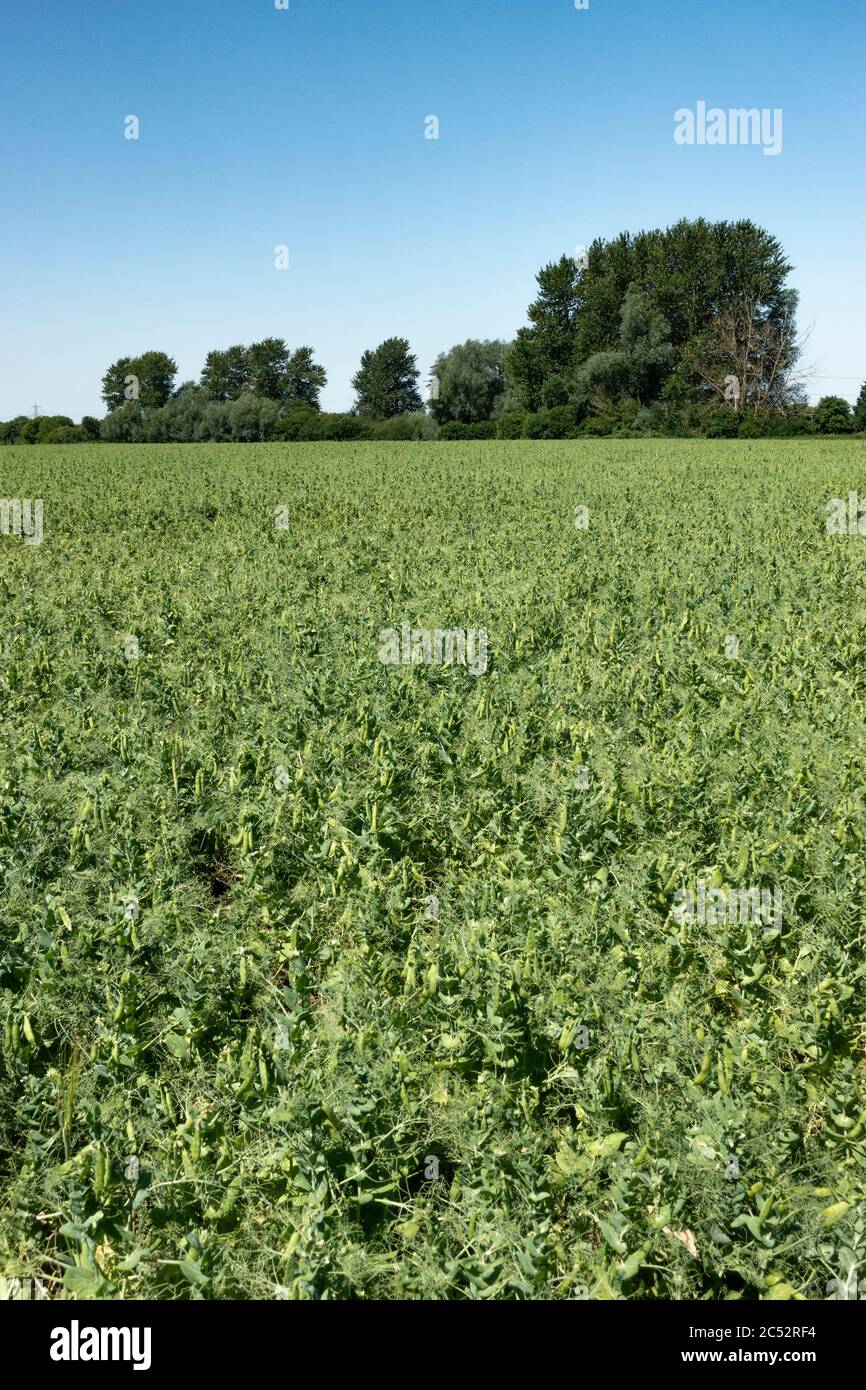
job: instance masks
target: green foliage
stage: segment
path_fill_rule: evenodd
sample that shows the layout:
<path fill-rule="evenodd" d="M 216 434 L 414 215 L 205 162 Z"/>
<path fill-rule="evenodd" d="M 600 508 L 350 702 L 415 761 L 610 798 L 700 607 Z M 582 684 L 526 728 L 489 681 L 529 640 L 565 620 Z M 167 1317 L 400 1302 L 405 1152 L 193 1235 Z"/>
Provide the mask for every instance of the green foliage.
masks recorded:
<path fill-rule="evenodd" d="M 128 357 L 122 357 L 110 365 L 102 379 L 102 398 L 110 414 L 123 407 L 126 402 L 131 398 L 129 393 L 133 390 L 133 382 L 132 359 Z"/>
<path fill-rule="evenodd" d="M 63 444 L 89 442 L 91 436 L 80 426 L 76 426 L 70 421 L 39 432 L 36 442 L 42 444 Z"/>
<path fill-rule="evenodd" d="M 498 400 L 506 391 L 506 375 L 505 362 L 508 345 L 501 341 L 469 340 L 436 357 L 431 376 L 437 387 L 430 404 L 431 415 L 440 425 L 456 422 L 468 425 L 487 421 L 493 416 Z"/>
<path fill-rule="evenodd" d="M 491 439 L 497 437 L 497 422 L 491 419 L 471 424 L 467 424 L 456 421 L 451 421 L 441 426 L 437 433 L 437 437 L 442 440 L 448 441 L 478 439 Z"/>
<path fill-rule="evenodd" d="M 622 306 L 618 350 L 595 354 L 582 364 L 577 374 L 579 396 L 585 399 L 598 392 L 614 397 L 622 393 L 634 398 L 638 405 L 658 398 L 664 381 L 674 362 L 669 326 L 661 314 L 652 310 L 649 296 L 633 284 L 627 290 Z"/>
<path fill-rule="evenodd" d="M 315 410 L 319 409 L 319 393 L 327 385 L 327 374 L 324 368 L 313 360 L 314 349 L 305 345 L 291 352 L 281 384 L 281 399 L 292 402 L 300 402 Z"/>
<path fill-rule="evenodd" d="M 827 396 L 820 399 L 814 411 L 814 418 L 815 426 L 819 433 L 828 434 L 837 434 L 853 432 L 854 424 L 850 405 L 845 399 L 838 396 Z"/>
<path fill-rule="evenodd" d="M 70 417 L 59 415 L 34 417 L 20 416 L 8 422 L 0 422 L 0 444 L 66 444 L 92 441 L 99 436 L 99 421 L 85 415 L 80 425 L 75 425 Z"/>
<path fill-rule="evenodd" d="M 274 400 L 281 398 L 282 384 L 289 365 L 289 351 L 284 339 L 266 338 L 249 346 L 246 350 L 246 358 L 249 375 L 249 395 Z"/>
<path fill-rule="evenodd" d="M 435 423 L 425 410 L 419 409 L 384 420 L 370 423 L 365 437 L 376 439 L 398 441 L 421 440 L 433 438 L 438 434 Z"/>
<path fill-rule="evenodd" d="M 403 338 L 395 337 L 387 340 L 374 350 L 366 350 L 362 355 L 360 368 L 351 381 L 358 395 L 355 411 L 358 415 L 383 421 L 397 415 L 420 410 L 423 404 L 417 385 L 420 375 L 408 341 Z"/>
<path fill-rule="evenodd" d="M 530 439 L 562 439 L 575 438 L 579 433 L 576 411 L 565 404 L 548 410 L 527 414 L 524 420 L 524 437 Z"/>
<path fill-rule="evenodd" d="M 4 619 L 0 796 L 0 1271 L 44 1280 L 55 1298 L 658 1299 L 817 1298 L 863 1248 L 866 1217 L 866 1088 L 863 1070 L 866 821 L 862 546 L 824 536 L 824 499 L 847 494 L 861 448 L 855 441 L 660 442 L 400 444 L 78 447 L 74 471 L 58 450 L 5 452 L 5 493 L 48 498 L 43 546 L 0 539 Z M 406 621 L 488 629 L 490 669 L 382 666 L 377 659 L 380 629 Z M 674 893 L 698 883 L 780 885 L 786 906 L 782 931 L 678 922 Z M 576 504 L 588 507 L 589 529 L 572 524 Z"/>
<path fill-rule="evenodd" d="M 526 416 L 526 412 L 519 410 L 515 410 L 498 418 L 496 422 L 496 437 L 500 439 L 518 439 L 523 437 Z"/>
<path fill-rule="evenodd" d="M 121 408 L 128 402 L 144 407 L 159 408 L 169 400 L 178 368 L 173 359 L 163 352 L 151 350 L 133 358 L 125 357 L 119 359 L 109 367 L 102 381 L 102 397 L 109 411 L 113 412 Z"/>
<path fill-rule="evenodd" d="M 314 361 L 312 348 L 306 345 L 291 352 L 283 339 L 269 338 L 247 347 L 238 344 L 223 351 L 215 350 L 208 353 L 201 378 L 201 387 L 206 396 L 219 402 L 236 400 L 245 395 L 293 404 L 302 404 L 313 410 L 319 410 L 319 393 L 328 381 L 325 369 Z"/>
<path fill-rule="evenodd" d="M 799 356 L 796 331 L 797 294 L 785 284 L 791 268 L 778 241 L 749 221 L 714 223 L 683 219 L 668 229 L 621 235 L 608 243 L 598 238 L 589 249 L 586 267 L 580 271 L 567 255 L 538 274 L 539 294 L 528 310 L 531 327 L 519 330 L 508 356 L 508 369 L 518 388 L 520 405 L 531 411 L 575 401 L 573 386 L 577 379 L 579 401 L 590 387 L 612 397 L 625 392 L 643 404 L 662 398 L 673 379 L 680 404 L 714 395 L 721 401 L 728 378 L 735 375 L 742 383 L 742 405 L 782 411 L 799 397 L 794 373 Z"/>
<path fill-rule="evenodd" d="M 247 350 L 243 345 L 236 345 L 224 350 L 212 350 L 207 355 L 201 377 L 201 387 L 213 399 L 219 401 L 234 399 L 250 391 L 250 363 Z"/>
<path fill-rule="evenodd" d="M 858 431 L 866 431 L 866 382 L 864 382 L 853 410 L 853 420 L 854 428 Z"/>
<path fill-rule="evenodd" d="M 515 382 L 519 395 L 519 403 L 531 411 L 545 404 L 555 405 L 563 402 L 543 398 L 543 384 L 551 377 L 571 378 L 577 361 L 576 355 L 581 272 L 571 257 L 562 256 L 558 262 L 546 264 L 537 274 L 538 296 L 528 309 L 531 328 L 520 330 L 507 356 L 508 372 Z"/>
<path fill-rule="evenodd" d="M 128 443 L 139 442 L 143 439 L 142 418 L 142 410 L 135 401 L 126 401 L 122 406 L 112 410 L 100 423 L 100 436 L 103 441 L 111 443 Z"/>
<path fill-rule="evenodd" d="M 706 418 L 706 436 L 711 439 L 730 438 L 737 438 L 740 421 L 737 413 L 733 408 L 720 406 L 715 408 L 709 412 Z"/>

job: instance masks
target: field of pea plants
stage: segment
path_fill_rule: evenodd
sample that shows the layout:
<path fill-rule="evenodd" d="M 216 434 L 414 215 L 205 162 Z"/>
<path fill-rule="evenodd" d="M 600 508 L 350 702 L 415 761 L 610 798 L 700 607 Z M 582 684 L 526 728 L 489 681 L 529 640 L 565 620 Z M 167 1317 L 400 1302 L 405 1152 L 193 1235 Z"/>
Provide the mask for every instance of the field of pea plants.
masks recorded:
<path fill-rule="evenodd" d="M 604 441 L 5 448 L 0 459 L 0 496 L 43 501 L 43 537 L 0 533 L 0 1276 L 39 1281 L 57 1299 L 826 1299 L 866 1278 L 866 856 L 866 536 L 826 533 L 827 501 L 866 489 L 862 441 Z"/>

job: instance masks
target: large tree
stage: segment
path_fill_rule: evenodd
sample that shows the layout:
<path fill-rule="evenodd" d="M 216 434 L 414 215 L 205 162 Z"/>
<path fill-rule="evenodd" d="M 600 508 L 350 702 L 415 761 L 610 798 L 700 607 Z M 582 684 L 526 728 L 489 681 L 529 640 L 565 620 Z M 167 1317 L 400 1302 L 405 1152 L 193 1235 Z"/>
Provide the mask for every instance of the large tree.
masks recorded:
<path fill-rule="evenodd" d="M 832 434 L 850 433 L 854 427 L 850 405 L 844 398 L 837 396 L 827 396 L 820 399 L 814 411 L 814 420 L 816 429 L 821 433 Z"/>
<path fill-rule="evenodd" d="M 488 420 L 493 416 L 496 404 L 506 387 L 505 359 L 508 346 L 505 342 L 496 340 L 469 340 L 437 356 L 430 375 L 434 386 L 429 409 L 438 424 L 454 421 L 470 424 Z"/>
<path fill-rule="evenodd" d="M 799 353 L 796 328 L 796 294 L 785 284 L 791 268 L 777 239 L 749 221 L 713 223 L 683 219 L 668 229 L 623 234 L 608 242 L 598 239 L 590 246 L 585 266 L 580 270 L 567 256 L 543 269 L 538 276 L 540 294 L 528 310 L 531 327 L 520 330 L 510 356 L 510 368 L 528 408 L 556 404 L 563 394 L 563 381 L 595 355 L 621 352 L 622 311 L 630 285 L 644 293 L 647 312 L 661 315 L 669 326 L 673 355 L 667 370 L 669 381 L 686 398 L 738 398 L 740 406 L 784 408 L 801 394 L 795 371 Z"/>
<path fill-rule="evenodd" d="M 151 350 L 132 358 L 126 357 L 119 359 L 109 367 L 102 380 L 102 397 L 110 412 L 130 401 L 140 406 L 159 408 L 171 397 L 174 382 L 178 369 L 176 362 L 164 352 Z"/>
<path fill-rule="evenodd" d="M 802 399 L 802 384 L 796 370 L 800 352 L 796 321 L 798 294 L 790 289 L 777 311 L 768 312 L 753 289 L 744 284 L 741 294 L 730 303 L 697 335 L 683 347 L 682 368 L 709 397 L 726 401 L 735 412 L 767 410 L 784 411 Z"/>
<path fill-rule="evenodd" d="M 201 377 L 201 385 L 212 400 L 221 401 L 236 399 L 250 390 L 250 367 L 246 348 L 241 345 L 235 345 L 223 350 L 214 350 L 208 353 Z"/>
<path fill-rule="evenodd" d="M 607 397 L 625 394 L 644 404 L 658 397 L 662 383 L 674 360 L 674 352 L 670 339 L 670 327 L 662 314 L 652 309 L 648 295 L 633 283 L 627 291 L 621 308 L 619 341 L 617 350 L 593 354 L 577 371 L 578 385 L 587 396 L 598 390 Z"/>
<path fill-rule="evenodd" d="M 294 351 L 289 358 L 281 383 L 281 397 L 288 402 L 296 403 L 301 402 L 316 410 L 320 409 L 319 394 L 327 383 L 327 374 L 325 369 L 313 360 L 314 349 L 308 346 L 302 346 Z"/>
<path fill-rule="evenodd" d="M 128 357 L 122 357 L 110 365 L 102 379 L 102 398 L 109 412 L 113 411 L 121 407 L 130 396 L 126 394 L 129 384 L 128 379 L 134 375 L 132 371 L 132 359 Z"/>
<path fill-rule="evenodd" d="M 411 352 L 409 342 L 404 338 L 395 337 L 387 340 L 374 350 L 367 350 L 363 353 L 359 370 L 352 379 L 352 384 L 358 395 L 354 410 L 356 414 L 377 419 L 387 419 L 397 415 L 420 409 L 423 403 L 417 385 L 419 378 L 415 357 Z"/>
<path fill-rule="evenodd" d="M 249 388 L 253 395 L 278 401 L 281 397 L 283 381 L 289 362 L 289 351 L 284 339 L 267 338 L 249 346 L 246 353 L 249 372 Z"/>
<path fill-rule="evenodd" d="M 201 378 L 201 385 L 211 399 L 217 401 L 233 401 L 246 394 L 276 401 L 301 402 L 319 410 L 319 393 L 328 380 L 325 369 L 314 361 L 312 348 L 304 345 L 291 353 L 284 339 L 268 338 L 247 347 L 236 345 L 224 350 L 215 350 L 208 353 Z"/>
<path fill-rule="evenodd" d="M 576 350 L 582 272 L 574 258 L 562 256 L 559 261 L 544 266 L 537 274 L 538 296 L 529 307 L 528 314 L 532 328 L 519 330 L 508 358 L 508 369 L 515 382 L 522 404 L 534 411 L 542 405 L 559 405 L 567 392 L 565 384 L 572 378 L 577 359 Z"/>

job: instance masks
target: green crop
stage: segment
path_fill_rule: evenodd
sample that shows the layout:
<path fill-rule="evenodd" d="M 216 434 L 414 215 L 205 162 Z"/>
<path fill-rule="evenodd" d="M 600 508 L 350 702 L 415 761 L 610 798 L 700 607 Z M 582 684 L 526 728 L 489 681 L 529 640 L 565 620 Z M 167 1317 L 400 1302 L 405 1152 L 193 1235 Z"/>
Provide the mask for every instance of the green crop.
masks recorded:
<path fill-rule="evenodd" d="M 826 535 L 826 500 L 866 489 L 862 443 L 815 440 L 10 448 L 3 451 L 0 495 L 45 501 L 42 544 L 0 535 L 0 1274 L 44 1280 L 50 1297 L 367 1299 L 814 1298 L 866 1258 L 866 1036 L 863 1022 L 866 909 L 866 537 Z M 380 632 L 411 628 L 487 633 L 487 668 L 479 675 L 455 660 L 383 665 Z M 678 916 L 678 891 L 781 890 L 782 926 Z"/>

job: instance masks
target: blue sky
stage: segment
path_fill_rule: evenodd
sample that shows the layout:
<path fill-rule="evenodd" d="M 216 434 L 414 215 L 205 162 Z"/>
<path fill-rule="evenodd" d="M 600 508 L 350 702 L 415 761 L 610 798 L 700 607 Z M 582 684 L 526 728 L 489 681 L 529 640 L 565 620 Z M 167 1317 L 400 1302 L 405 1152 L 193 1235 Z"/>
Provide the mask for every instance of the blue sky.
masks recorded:
<path fill-rule="evenodd" d="M 7 193 L 0 211 L 0 419 L 23 413 L 102 414 L 100 376 L 116 357 L 158 347 L 177 358 L 180 380 L 198 377 L 207 350 L 271 335 L 314 346 L 330 377 L 323 405 L 346 410 L 361 351 L 395 334 L 409 337 L 425 376 L 437 352 L 471 336 L 509 338 L 524 321 L 540 265 L 599 236 L 669 224 L 681 216 L 750 217 L 778 236 L 794 265 L 813 378 L 810 398 L 833 392 L 854 400 L 866 375 L 866 179 L 866 12 L 857 0 L 591 0 L 587 11 L 566 0 L 295 0 L 283 11 L 269 0 L 42 0 L 3 9 L 0 140 Z M 709 105 L 783 109 L 783 149 L 775 159 L 754 146 L 680 147 L 673 140 L 675 110 Z M 127 115 L 140 118 L 139 141 L 123 138 Z M 289 270 L 274 269 L 274 247 L 289 247 Z M 424 139 L 429 114 L 440 118 L 440 140 Z"/>

